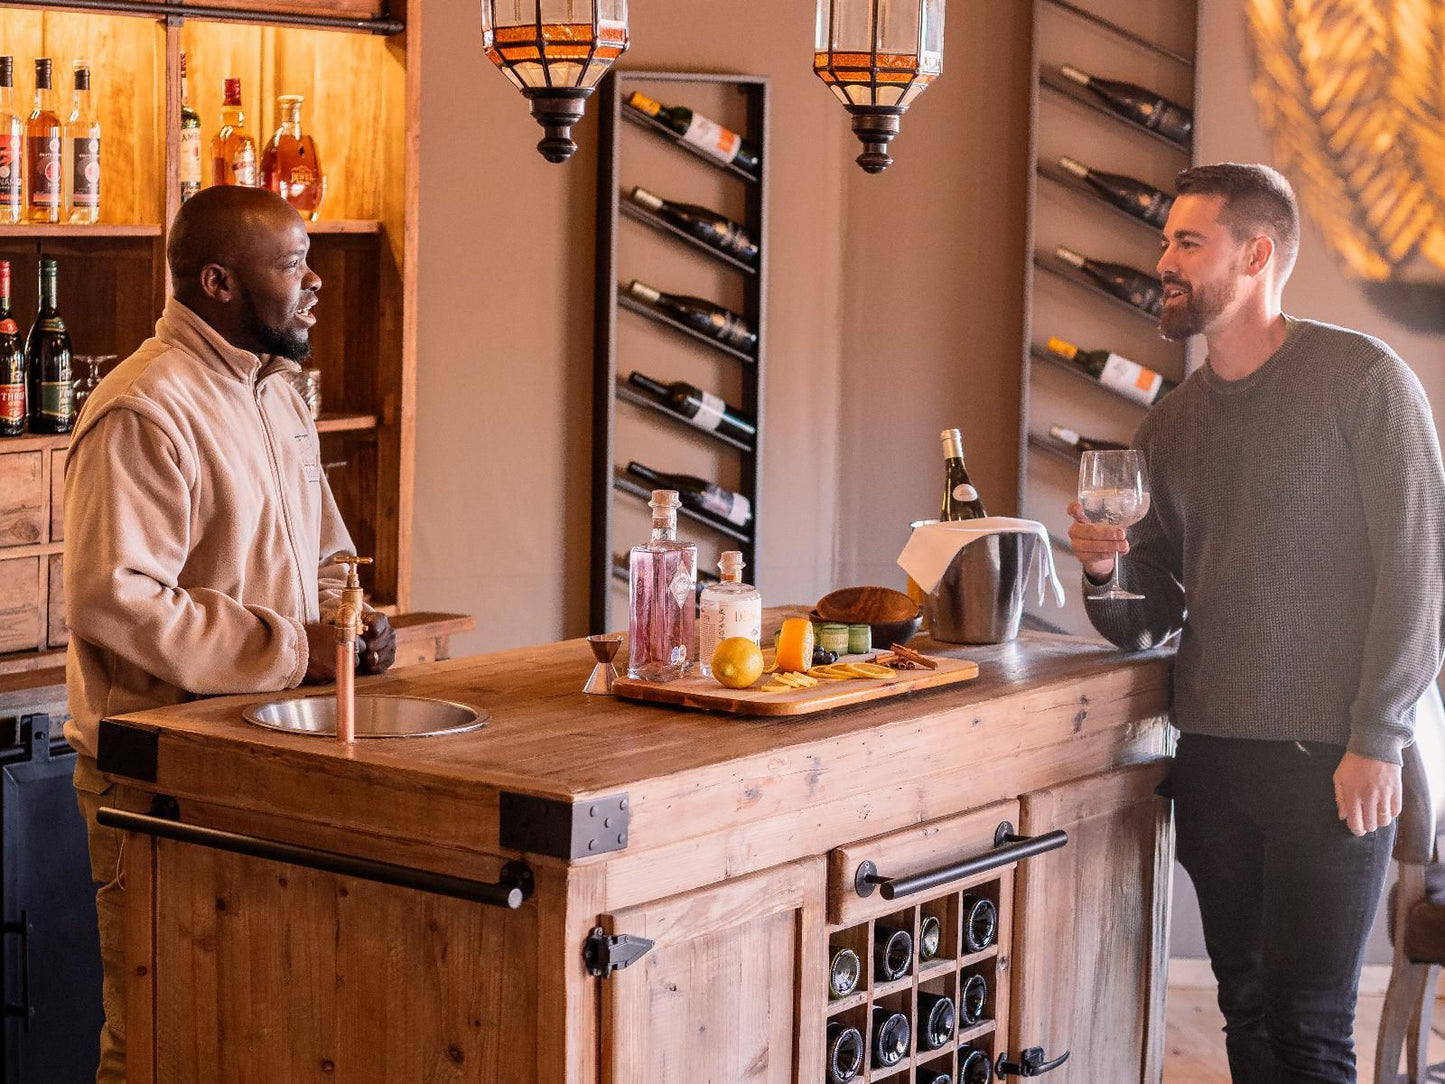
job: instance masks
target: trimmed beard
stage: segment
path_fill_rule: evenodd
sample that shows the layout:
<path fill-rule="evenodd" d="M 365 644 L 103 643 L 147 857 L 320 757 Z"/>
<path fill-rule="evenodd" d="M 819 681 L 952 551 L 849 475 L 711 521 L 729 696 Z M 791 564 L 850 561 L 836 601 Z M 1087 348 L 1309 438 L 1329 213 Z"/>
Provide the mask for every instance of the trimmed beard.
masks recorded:
<path fill-rule="evenodd" d="M 301 363 L 306 361 L 311 355 L 311 347 L 308 330 L 287 331 L 267 325 L 260 317 L 255 305 L 249 288 L 242 284 L 243 295 L 242 326 L 262 346 L 261 353 L 279 356 Z"/>
<path fill-rule="evenodd" d="M 1170 341 L 1182 341 L 1202 332 L 1233 303 L 1237 294 L 1238 278 L 1233 273 L 1223 281 L 1196 288 L 1189 287 L 1182 305 L 1177 304 L 1172 310 L 1166 302 L 1159 319 L 1159 329 L 1163 338 Z"/>

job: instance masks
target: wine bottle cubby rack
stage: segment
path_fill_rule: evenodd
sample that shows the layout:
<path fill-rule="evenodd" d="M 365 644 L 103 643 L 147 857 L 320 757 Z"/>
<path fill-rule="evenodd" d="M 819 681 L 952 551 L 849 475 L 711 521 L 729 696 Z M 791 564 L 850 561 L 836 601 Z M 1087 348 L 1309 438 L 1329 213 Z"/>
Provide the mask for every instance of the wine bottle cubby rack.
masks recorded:
<path fill-rule="evenodd" d="M 590 632 L 614 629 L 626 609 L 625 575 L 615 557 L 648 537 L 647 487 L 620 475 L 630 459 L 662 472 L 698 476 L 741 494 L 750 502 L 753 516 L 745 528 L 682 507 L 678 535 L 699 545 L 699 574 L 711 573 L 722 550 L 741 549 L 746 565 L 743 579 L 756 584 L 761 475 L 763 383 L 766 357 L 768 122 L 769 80 L 756 76 L 629 70 L 613 71 L 600 85 L 596 105 L 599 117 L 593 407 Z M 636 90 L 668 106 L 685 106 L 737 132 L 761 153 L 759 176 L 713 158 L 678 137 L 667 125 L 623 104 Z M 622 287 L 633 278 L 666 293 L 704 298 L 741 316 L 758 335 L 752 353 L 710 337 L 629 296 Z M 701 428 L 625 381 L 633 369 L 667 385 L 679 380 L 734 405 L 757 426 L 752 446 L 723 432 Z M 625 197 L 637 185 L 669 201 L 704 207 L 740 224 L 758 247 L 757 261 L 748 262 L 701 240 Z"/>

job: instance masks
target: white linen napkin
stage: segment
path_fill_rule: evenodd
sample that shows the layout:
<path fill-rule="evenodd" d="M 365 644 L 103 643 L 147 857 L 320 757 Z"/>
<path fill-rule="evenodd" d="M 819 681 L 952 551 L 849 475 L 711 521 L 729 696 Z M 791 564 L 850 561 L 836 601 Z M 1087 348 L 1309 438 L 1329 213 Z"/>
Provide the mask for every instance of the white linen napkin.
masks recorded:
<path fill-rule="evenodd" d="M 931 593 L 945 574 L 955 555 L 966 545 L 995 533 L 1033 533 L 1038 540 L 1027 576 L 1038 575 L 1038 604 L 1044 603 L 1046 582 L 1052 586 L 1056 604 L 1062 607 L 1065 603 L 1064 589 L 1058 578 L 1047 529 L 1041 522 L 1007 517 L 987 517 L 976 519 L 925 523 L 914 528 L 897 562 L 923 591 Z"/>

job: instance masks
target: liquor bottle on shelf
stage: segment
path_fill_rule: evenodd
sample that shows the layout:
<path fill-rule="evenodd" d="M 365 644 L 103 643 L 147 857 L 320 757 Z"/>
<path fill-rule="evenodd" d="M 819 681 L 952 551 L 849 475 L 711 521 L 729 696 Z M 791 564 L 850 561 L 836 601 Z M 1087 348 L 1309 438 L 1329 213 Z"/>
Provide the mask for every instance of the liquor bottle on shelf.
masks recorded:
<path fill-rule="evenodd" d="M 960 1046 L 959 1054 L 958 1084 L 991 1084 L 994 1078 L 992 1066 L 987 1053 L 980 1049 L 969 1046 Z"/>
<path fill-rule="evenodd" d="M 1049 436 L 1056 443 L 1078 454 L 1088 451 L 1123 450 L 1129 448 L 1127 444 L 1096 438 L 1082 436 L 1075 431 L 1064 426 L 1055 424 L 1050 427 Z"/>
<path fill-rule="evenodd" d="M 631 280 L 625 288 L 626 295 L 674 321 L 750 355 L 755 354 L 757 346 L 757 335 L 743 317 L 705 299 L 662 292 L 637 280 Z"/>
<path fill-rule="evenodd" d="M 913 941 L 911 931 L 876 921 L 874 928 L 875 980 L 882 982 L 892 981 L 909 974 L 913 955 Z"/>
<path fill-rule="evenodd" d="M 738 527 L 746 527 L 752 518 L 751 504 L 747 497 L 695 476 L 657 472 L 634 461 L 628 463 L 627 472 L 657 488 L 665 488 L 677 491 L 681 502 L 693 510 L 714 516 Z"/>
<path fill-rule="evenodd" d="M 1192 128 L 1192 111 L 1147 89 L 1131 83 L 1094 77 L 1074 66 L 1066 64 L 1061 66 L 1060 73 L 1067 79 L 1089 90 L 1118 115 L 1159 133 L 1180 146 L 1187 147 L 1190 143 Z"/>
<path fill-rule="evenodd" d="M 723 640 L 734 637 L 746 637 L 761 647 L 761 595 L 756 587 L 742 582 L 743 553 L 731 550 L 721 553 L 718 565 L 722 575 L 720 583 L 704 588 L 700 595 L 698 619 L 700 644 L 698 658 L 700 672 L 705 676 L 711 676 L 710 660 L 717 647 Z"/>
<path fill-rule="evenodd" d="M 864 1055 L 864 1039 L 858 1028 L 835 1020 L 828 1023 L 826 1033 L 826 1055 L 827 1077 L 829 1084 L 847 1084 L 857 1078 L 862 1068 Z"/>
<path fill-rule="evenodd" d="M 26 175 L 27 185 L 26 220 L 31 223 L 54 224 L 61 222 L 63 208 L 63 157 L 62 148 L 63 128 L 60 118 L 52 108 L 52 59 L 39 57 L 35 62 L 36 74 L 35 104 L 26 122 Z"/>
<path fill-rule="evenodd" d="M 211 142 L 212 180 L 213 185 L 234 185 L 256 187 L 259 182 L 256 141 L 245 126 L 245 116 L 242 107 L 240 78 L 226 77 L 223 83 L 224 95 L 219 128 Z"/>
<path fill-rule="evenodd" d="M 634 186 L 627 197 L 632 203 L 660 217 L 678 229 L 719 250 L 751 266 L 756 266 L 758 248 L 741 225 L 713 211 L 697 205 L 675 202 L 662 198 L 639 186 Z"/>
<path fill-rule="evenodd" d="M 1094 170 L 1073 158 L 1065 156 L 1058 159 L 1059 167 L 1084 181 L 1098 194 L 1115 206 L 1144 222 L 1162 229 L 1165 225 L 1175 197 L 1141 181 L 1116 173 Z"/>
<path fill-rule="evenodd" d="M 14 91 L 13 56 L 3 54 L 0 58 L 0 224 L 15 224 L 22 221 L 25 213 L 24 190 L 25 119 L 15 108 Z"/>
<path fill-rule="evenodd" d="M 979 1023 L 983 1018 L 988 996 L 987 980 L 980 974 L 974 973 L 968 975 L 963 981 L 962 991 L 957 1014 L 960 1026 L 968 1027 Z"/>
<path fill-rule="evenodd" d="M 924 914 L 921 919 L 918 942 L 918 956 L 921 963 L 929 962 L 938 956 L 941 946 L 942 924 L 937 916 Z"/>
<path fill-rule="evenodd" d="M 65 125 L 64 146 L 67 205 L 67 219 L 72 224 L 93 224 L 99 222 L 101 215 L 101 127 L 91 105 L 91 69 L 86 61 L 77 59 L 74 63 L 72 108 Z"/>
<path fill-rule="evenodd" d="M 918 994 L 918 1017 L 920 1025 L 918 1036 L 918 1045 L 920 1049 L 932 1050 L 941 1048 L 952 1039 L 955 1031 L 956 1015 L 953 1000 L 945 995 L 920 990 Z"/>
<path fill-rule="evenodd" d="M 695 427 L 708 431 L 720 433 L 752 447 L 756 438 L 756 428 L 754 423 L 719 397 L 682 381 L 664 384 L 634 370 L 628 377 L 628 383 L 648 393 L 662 405 Z"/>
<path fill-rule="evenodd" d="M 948 428 L 941 433 L 945 463 L 946 477 L 939 519 L 945 521 L 983 518 L 986 513 L 980 497 L 969 476 L 964 463 L 961 430 Z"/>
<path fill-rule="evenodd" d="M 660 488 L 651 494 L 652 525 L 650 542 L 632 548 L 629 567 L 629 592 L 628 677 L 664 683 L 685 676 L 690 666 L 689 652 L 694 641 L 694 600 L 697 558 L 696 545 L 676 540 L 678 493 Z"/>
<path fill-rule="evenodd" d="M 1141 271 L 1122 264 L 1093 260 L 1065 246 L 1058 246 L 1055 253 L 1060 260 L 1082 271 L 1110 294 L 1157 319 L 1162 313 L 1162 283 L 1157 279 Z"/>
<path fill-rule="evenodd" d="M 640 92 L 632 92 L 625 101 L 626 106 L 658 121 L 675 133 L 681 140 L 722 163 L 736 166 L 754 177 L 760 175 L 760 162 L 757 150 L 737 134 L 707 117 L 683 106 L 664 106 Z"/>
<path fill-rule="evenodd" d="M 70 432 L 73 424 L 71 342 L 58 305 L 58 267 L 54 258 L 41 258 L 39 268 L 39 311 L 27 337 L 25 351 L 28 382 L 27 391 L 30 429 L 32 433 L 61 434 Z"/>
<path fill-rule="evenodd" d="M 201 190 L 203 181 L 201 120 L 198 112 L 189 104 L 187 65 L 187 56 L 183 51 L 180 55 L 181 105 L 179 160 L 179 196 L 182 204 Z"/>
<path fill-rule="evenodd" d="M 873 1041 L 873 1064 L 875 1068 L 886 1068 L 898 1064 L 908 1054 L 911 1038 L 911 1026 L 905 1013 L 875 1005 L 872 1011 Z"/>
<path fill-rule="evenodd" d="M 835 946 L 830 951 L 829 980 L 829 996 L 833 999 L 847 997 L 856 990 L 862 975 L 860 956 L 848 946 Z"/>
<path fill-rule="evenodd" d="M 26 364 L 25 353 L 11 309 L 11 266 L 9 260 L 0 260 L 0 436 L 18 436 L 24 433 L 27 414 Z"/>
<path fill-rule="evenodd" d="M 1083 351 L 1074 344 L 1056 337 L 1048 339 L 1047 348 L 1050 353 L 1069 362 L 1110 390 L 1148 407 L 1178 386 L 1175 382 L 1167 380 L 1159 374 L 1117 354 L 1102 349 Z"/>
<path fill-rule="evenodd" d="M 965 895 L 962 899 L 964 952 L 969 953 L 981 952 L 992 945 L 997 935 L 998 922 L 997 909 L 993 901 L 987 898 Z"/>
<path fill-rule="evenodd" d="M 302 130 L 301 109 L 305 99 L 299 95 L 283 95 L 278 97 L 278 112 L 283 119 L 266 146 L 261 159 L 262 186 L 280 194 L 306 219 L 316 221 L 325 192 L 325 180 L 314 138 Z"/>
<path fill-rule="evenodd" d="M 939 1069 L 929 1066 L 918 1069 L 916 1077 L 918 1084 L 955 1084 L 952 1075 L 945 1069 Z"/>

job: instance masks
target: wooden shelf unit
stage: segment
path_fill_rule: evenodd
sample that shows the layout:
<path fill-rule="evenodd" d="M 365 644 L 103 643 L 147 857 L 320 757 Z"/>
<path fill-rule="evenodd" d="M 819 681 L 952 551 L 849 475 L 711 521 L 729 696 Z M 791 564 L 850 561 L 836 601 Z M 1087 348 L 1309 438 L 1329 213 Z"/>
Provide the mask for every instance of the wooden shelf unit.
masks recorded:
<path fill-rule="evenodd" d="M 755 583 L 760 504 L 763 384 L 766 354 L 768 119 L 769 82 L 767 77 L 617 69 L 603 81 L 598 94 L 599 144 L 593 406 L 593 455 L 590 628 L 596 634 L 615 627 L 626 606 L 613 556 L 647 538 L 646 486 L 618 475 L 630 458 L 661 472 L 699 475 L 744 495 L 751 503 L 752 518 L 746 529 L 682 509 L 679 536 L 699 543 L 699 572 L 710 572 L 721 549 L 741 548 L 747 567 L 743 578 Z M 680 140 L 671 130 L 622 104 L 633 89 L 671 105 L 687 105 L 742 134 L 761 153 L 761 177 L 716 161 Z M 680 379 L 726 399 L 755 421 L 758 433 L 753 445 L 697 428 L 622 382 L 632 368 L 665 383 Z M 618 285 L 634 277 L 666 292 L 706 297 L 742 315 L 758 334 L 756 353 L 748 354 L 688 328 L 623 294 Z M 707 206 L 741 223 L 760 248 L 755 267 L 710 247 L 624 198 L 635 184 L 673 201 Z M 637 408 L 617 414 L 619 399 Z M 658 426 L 664 413 L 676 424 Z"/>

